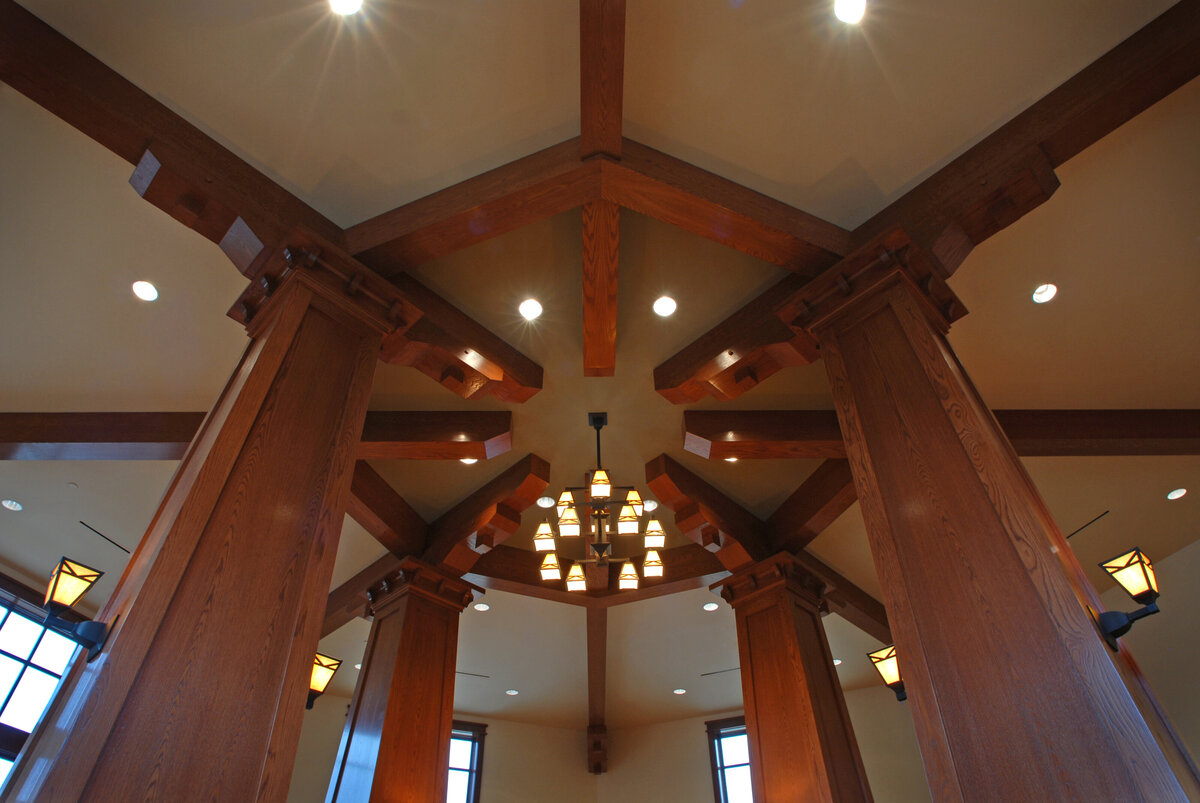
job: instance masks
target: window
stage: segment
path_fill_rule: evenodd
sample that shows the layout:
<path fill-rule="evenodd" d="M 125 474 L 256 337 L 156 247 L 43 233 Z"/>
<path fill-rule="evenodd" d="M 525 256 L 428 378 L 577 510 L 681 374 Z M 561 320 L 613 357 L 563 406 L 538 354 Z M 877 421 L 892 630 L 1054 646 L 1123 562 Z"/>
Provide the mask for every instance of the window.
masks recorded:
<path fill-rule="evenodd" d="M 483 724 L 454 720 L 450 746 L 449 771 L 449 780 L 447 790 L 447 803 L 480 803 L 480 774 L 482 765 L 483 745 L 487 725 Z"/>
<path fill-rule="evenodd" d="M 4 781 L 27 736 L 34 728 L 53 696 L 63 673 L 70 664 L 76 648 L 75 642 L 47 629 L 24 606 L 9 595 L 0 594 L 0 786 Z"/>
<path fill-rule="evenodd" d="M 706 722 L 708 733 L 712 766 L 715 798 L 718 803 L 749 803 L 753 802 L 749 761 L 748 742 L 744 716 Z"/>

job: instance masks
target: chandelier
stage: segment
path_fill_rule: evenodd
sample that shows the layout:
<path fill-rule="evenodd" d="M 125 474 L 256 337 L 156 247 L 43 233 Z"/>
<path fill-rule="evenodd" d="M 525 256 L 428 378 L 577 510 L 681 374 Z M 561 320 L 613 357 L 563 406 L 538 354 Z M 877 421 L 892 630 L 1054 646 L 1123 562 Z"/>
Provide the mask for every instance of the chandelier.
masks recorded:
<path fill-rule="evenodd" d="M 566 487 L 556 500 L 548 495 L 538 500 L 539 507 L 555 509 L 555 521 L 544 520 L 538 524 L 533 541 L 536 552 L 546 552 L 540 570 L 543 581 L 558 581 L 562 579 L 562 566 L 558 552 L 558 539 L 585 538 L 584 558 L 572 560 L 566 578 L 568 591 L 586 591 L 586 581 L 583 569 L 584 564 L 607 566 L 612 558 L 613 537 L 622 536 L 642 537 L 645 553 L 642 562 L 642 577 L 663 577 L 663 563 L 657 550 L 665 547 L 665 532 L 658 519 L 650 518 L 643 527 L 642 516 L 657 509 L 657 502 L 651 499 L 644 500 L 636 487 L 613 485 L 607 470 L 602 467 L 600 432 L 607 423 L 607 413 L 588 413 L 588 423 L 596 432 L 596 469 L 591 472 L 586 485 Z M 639 575 L 633 559 L 626 559 L 618 575 L 618 589 L 638 589 Z"/>

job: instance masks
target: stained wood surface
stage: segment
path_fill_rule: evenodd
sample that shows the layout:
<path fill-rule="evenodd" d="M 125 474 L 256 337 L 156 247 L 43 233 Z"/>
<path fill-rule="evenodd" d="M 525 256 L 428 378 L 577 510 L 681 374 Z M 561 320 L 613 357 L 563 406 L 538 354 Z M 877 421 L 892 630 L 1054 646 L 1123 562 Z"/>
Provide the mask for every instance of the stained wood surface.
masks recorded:
<path fill-rule="evenodd" d="M 836 519 L 853 505 L 857 498 L 853 477 L 848 463 L 844 458 L 824 461 L 780 506 L 766 521 L 767 540 L 773 550 L 800 551 Z"/>
<path fill-rule="evenodd" d="M 601 153 L 614 157 L 621 157 L 625 23 L 625 0 L 580 0 L 580 27 L 581 123 L 580 156 L 586 158 Z"/>
<path fill-rule="evenodd" d="M 79 662 L 70 670 L 9 784 L 13 794 L 29 800 L 142 799 L 153 794 L 175 799 L 284 799 L 297 746 L 312 658 L 318 641 L 351 475 L 354 446 L 362 426 L 380 336 L 298 282 L 285 285 L 257 322 L 250 347 L 190 449 L 113 594 L 97 618 L 115 624 L 103 654 L 94 663 Z"/>
<path fill-rule="evenodd" d="M 612 376 L 615 371 L 616 358 L 620 207 L 611 202 L 600 200 L 584 204 L 582 215 L 583 361 L 584 376 Z"/>
<path fill-rule="evenodd" d="M 354 619 L 365 615 L 368 601 L 366 592 L 397 572 L 401 562 L 401 557 L 389 553 L 381 557 L 330 592 L 327 600 L 324 620 L 321 632 L 321 639 Z"/>
<path fill-rule="evenodd" d="M 904 228 L 937 259 L 943 276 L 951 275 L 974 246 L 1011 223 L 1049 197 L 1058 183 L 1051 171 L 1200 73 L 1200 2 L 1183 0 L 1001 127 L 856 229 L 854 242 L 863 242 L 896 225 Z"/>
<path fill-rule="evenodd" d="M 588 712 L 589 726 L 604 725 L 605 719 L 607 647 L 607 610 L 603 608 L 589 608 L 586 615 L 587 664 L 588 672 Z"/>
<path fill-rule="evenodd" d="M 933 799 L 966 799 L 985 789 L 998 800 L 1039 799 L 1068 789 L 1076 799 L 1184 800 L 1184 795 L 1107 654 L 1107 648 L 1074 593 L 1050 545 L 1057 537 L 1036 491 L 910 284 L 897 280 L 862 298 L 818 332 L 865 518 Z"/>
<path fill-rule="evenodd" d="M 354 465 L 350 494 L 346 512 L 383 546 L 396 556 L 403 556 L 418 553 L 424 548 L 427 541 L 428 526 L 416 511 L 365 461 L 359 460 Z"/>
<path fill-rule="evenodd" d="M 490 459 L 510 451 L 512 436 L 512 413 L 508 411 L 372 411 L 367 414 L 357 453 L 359 460 L 386 459 L 451 459 L 474 458 L 481 460 Z"/>

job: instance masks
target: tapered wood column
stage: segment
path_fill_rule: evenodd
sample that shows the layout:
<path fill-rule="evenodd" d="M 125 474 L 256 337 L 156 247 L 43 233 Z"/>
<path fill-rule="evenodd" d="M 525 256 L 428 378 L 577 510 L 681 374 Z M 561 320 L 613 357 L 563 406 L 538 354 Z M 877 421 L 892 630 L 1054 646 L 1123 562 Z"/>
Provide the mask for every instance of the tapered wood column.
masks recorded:
<path fill-rule="evenodd" d="M 899 269 L 869 287 L 858 287 L 811 326 L 820 341 L 862 509 L 934 800 L 1065 800 L 1176 801 L 1185 797 L 1055 554 L 1066 546 L 1017 457 L 945 340 L 946 320 Z"/>
<path fill-rule="evenodd" d="M 157 512 L 99 620 L 115 623 L 103 654 L 93 663 L 77 662 L 19 760 L 4 799 L 14 801 L 285 800 L 357 447 L 382 334 L 342 298 L 332 301 L 318 283 L 297 274 L 286 280 L 249 326 L 252 341 L 236 371 L 189 448 Z"/>
<path fill-rule="evenodd" d="M 762 801 L 862 802 L 872 800 L 863 766 L 821 619 L 824 584 L 795 564 L 791 556 L 781 554 L 735 573 L 720 584 L 722 595 L 735 609 L 754 799 Z"/>
<path fill-rule="evenodd" d="M 399 574 L 372 592 L 373 623 L 326 800 L 330 803 L 424 803 L 445 800 L 451 735 L 459 616 L 479 588 L 410 557 L 402 562 Z"/>

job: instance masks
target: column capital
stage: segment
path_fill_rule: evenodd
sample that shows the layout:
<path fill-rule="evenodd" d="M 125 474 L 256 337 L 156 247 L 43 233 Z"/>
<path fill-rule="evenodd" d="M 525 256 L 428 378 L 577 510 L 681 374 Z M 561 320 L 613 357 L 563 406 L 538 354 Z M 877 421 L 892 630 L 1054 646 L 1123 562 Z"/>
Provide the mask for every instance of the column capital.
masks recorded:
<path fill-rule="evenodd" d="M 736 609 L 772 590 L 784 588 L 795 602 L 815 613 L 823 613 L 828 609 L 824 597 L 827 586 L 825 582 L 806 569 L 790 553 L 780 552 L 768 558 L 741 569 L 709 587 L 715 589 L 719 588 L 722 597 Z"/>
<path fill-rule="evenodd" d="M 485 593 L 483 589 L 460 578 L 410 556 L 403 559 L 398 570 L 368 591 L 369 609 L 373 616 L 380 616 L 392 608 L 405 596 L 411 593 L 459 613 L 474 599 L 475 593 Z"/>

